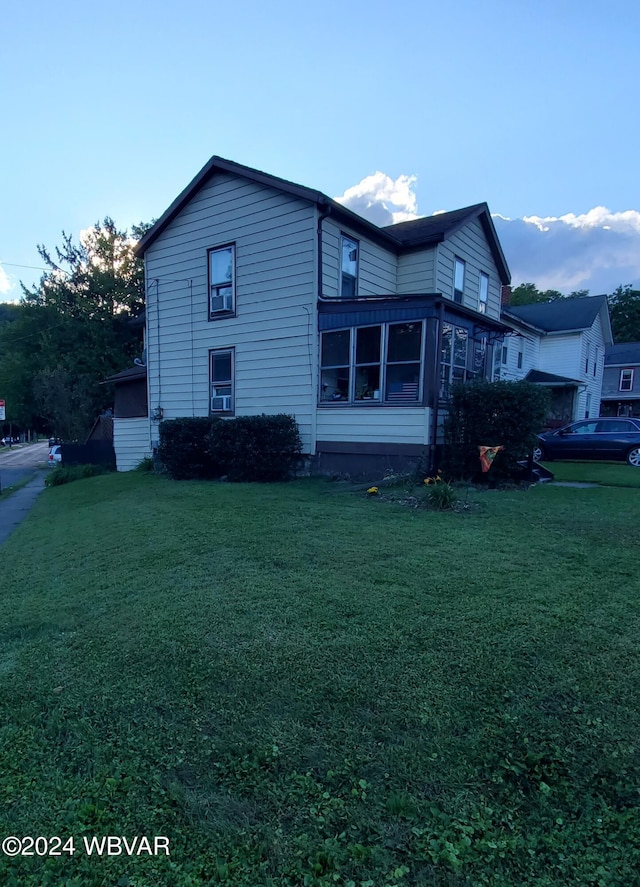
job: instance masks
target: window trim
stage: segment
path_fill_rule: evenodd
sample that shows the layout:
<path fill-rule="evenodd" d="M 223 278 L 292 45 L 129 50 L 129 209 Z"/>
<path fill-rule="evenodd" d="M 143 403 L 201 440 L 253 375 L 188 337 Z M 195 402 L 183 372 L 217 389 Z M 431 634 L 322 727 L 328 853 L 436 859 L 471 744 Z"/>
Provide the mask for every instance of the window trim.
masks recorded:
<path fill-rule="evenodd" d="M 620 369 L 619 384 L 619 391 L 624 392 L 629 392 L 633 390 L 634 378 L 634 369 L 632 368 Z M 623 387 L 624 378 L 625 374 L 628 374 L 629 387 Z"/>
<path fill-rule="evenodd" d="M 517 369 L 522 369 L 524 363 L 525 343 L 523 337 L 519 337 L 518 341 L 517 362 Z"/>
<path fill-rule="evenodd" d="M 423 318 L 409 321 L 390 321 L 345 327 L 321 331 L 319 352 L 318 395 L 318 407 L 349 407 L 364 408 L 372 406 L 397 407 L 397 406 L 424 407 L 425 388 L 424 383 L 425 354 L 427 339 L 426 322 Z M 346 400 L 322 399 L 323 370 L 342 369 L 343 365 L 322 365 L 322 340 L 325 335 L 345 331 L 349 332 L 349 367 L 348 396 Z M 363 364 L 356 364 L 357 332 L 368 328 L 380 328 L 381 341 L 380 346 L 379 398 L 356 398 L 356 376 L 358 367 L 378 365 L 373 363 Z M 419 360 L 394 361 L 388 362 L 389 329 L 394 326 L 402 326 L 410 324 L 420 324 L 421 332 Z M 418 391 L 416 399 L 398 403 L 392 399 L 385 397 L 388 367 L 413 364 L 418 364 Z"/>
<path fill-rule="evenodd" d="M 235 347 L 225 347 L 221 348 L 209 349 L 208 355 L 209 363 L 209 415 L 224 416 L 234 416 L 236 403 L 235 366 Z M 213 376 L 214 356 L 224 355 L 229 353 L 231 361 L 231 379 L 215 382 Z M 213 397 L 230 397 L 230 409 L 213 409 Z M 231 395 L 220 395 L 214 394 L 214 385 L 227 386 L 231 388 Z"/>
<path fill-rule="evenodd" d="M 236 316 L 236 242 L 230 242 L 213 247 L 207 249 L 207 295 L 208 317 L 209 322 Z M 212 287 L 215 286 L 219 289 L 226 287 L 224 282 L 213 283 L 211 279 L 211 257 L 214 252 L 231 249 L 232 253 L 231 308 L 229 309 L 212 310 Z"/>
<path fill-rule="evenodd" d="M 339 298 L 354 298 L 358 296 L 359 292 L 360 253 L 360 241 L 351 235 L 341 230 L 340 235 L 339 270 Z M 355 245 L 357 253 L 355 261 L 356 265 L 356 272 L 355 277 L 344 270 L 343 266 L 344 246 L 346 240 Z M 350 278 L 354 280 L 354 293 L 344 294 L 343 282 L 343 278 L 345 274 Z"/>

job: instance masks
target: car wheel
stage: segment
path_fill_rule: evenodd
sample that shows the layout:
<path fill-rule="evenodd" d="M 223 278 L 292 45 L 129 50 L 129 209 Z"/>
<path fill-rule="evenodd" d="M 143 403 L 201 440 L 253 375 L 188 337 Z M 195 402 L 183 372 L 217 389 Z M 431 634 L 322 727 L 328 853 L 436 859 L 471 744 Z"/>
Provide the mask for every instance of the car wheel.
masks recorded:
<path fill-rule="evenodd" d="M 540 445 L 535 445 L 533 452 L 533 459 L 537 462 L 548 461 L 549 459 L 544 450 Z"/>
<path fill-rule="evenodd" d="M 640 467 L 640 447 L 635 447 L 627 453 L 627 460 L 628 464 L 634 467 Z"/>

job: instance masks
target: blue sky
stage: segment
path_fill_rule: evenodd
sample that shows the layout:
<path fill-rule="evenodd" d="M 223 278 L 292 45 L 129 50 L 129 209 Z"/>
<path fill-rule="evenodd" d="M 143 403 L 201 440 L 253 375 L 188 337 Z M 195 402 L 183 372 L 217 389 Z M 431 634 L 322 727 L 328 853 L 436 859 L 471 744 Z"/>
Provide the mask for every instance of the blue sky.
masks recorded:
<path fill-rule="evenodd" d="M 585 287 L 604 293 L 625 282 L 640 285 L 640 119 L 638 112 L 640 5 L 630 0 L 483 0 L 410 0 L 309 4 L 239 0 L 232 4 L 185 1 L 179 4 L 51 2 L 37 1 L 4 9 L 0 58 L 1 121 L 0 208 L 0 300 L 20 297 L 19 279 L 33 285 L 40 272 L 17 266 L 41 266 L 36 244 L 54 248 L 64 231 L 74 235 L 109 214 L 121 228 L 159 216 L 214 153 L 339 197 L 365 179 L 368 203 L 423 216 L 486 200 L 494 214 L 515 284 L 526 280 L 565 291 Z"/>

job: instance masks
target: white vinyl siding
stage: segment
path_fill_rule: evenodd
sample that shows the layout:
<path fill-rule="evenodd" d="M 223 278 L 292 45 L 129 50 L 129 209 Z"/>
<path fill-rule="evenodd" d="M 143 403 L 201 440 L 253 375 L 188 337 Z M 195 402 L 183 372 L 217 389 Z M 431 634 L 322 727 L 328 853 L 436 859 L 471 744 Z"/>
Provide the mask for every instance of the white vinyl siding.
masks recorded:
<path fill-rule="evenodd" d="M 338 297 L 341 293 L 340 271 L 341 267 L 341 242 L 344 235 L 358 242 L 359 246 L 358 263 L 358 283 L 357 296 L 395 295 L 397 282 L 397 265 L 395 253 L 377 245 L 333 222 L 329 217 L 322 221 L 323 243 L 323 295 L 327 297 Z"/>
<path fill-rule="evenodd" d="M 129 471 L 135 469 L 143 458 L 151 455 L 149 417 L 137 417 L 135 418 L 114 418 L 113 422 L 114 438 L 114 446 L 118 471 Z"/>
<path fill-rule="evenodd" d="M 437 291 L 435 282 L 436 248 L 431 248 L 398 256 L 397 295 L 427 293 L 433 293 Z"/>
<path fill-rule="evenodd" d="M 161 405 L 166 419 L 210 414 L 210 350 L 235 348 L 235 415 L 293 413 L 300 427 L 305 452 L 312 451 L 316 393 L 314 329 L 317 286 L 315 209 L 311 204 L 243 178 L 218 173 L 197 194 L 146 252 L 148 350 L 147 354 L 151 410 Z M 208 250 L 224 243 L 235 243 L 235 317 L 217 319 L 214 324 L 208 320 Z M 152 439 L 157 440 L 157 424 L 152 429 Z"/>
<path fill-rule="evenodd" d="M 489 276 L 488 295 L 486 313 L 489 317 L 500 318 L 500 282 L 499 273 L 481 224 L 478 220 L 474 219 L 458 232 L 439 245 L 437 251 L 436 284 L 435 290 L 453 300 L 454 288 L 455 258 L 465 261 L 464 299 L 462 304 L 474 310 L 478 308 L 480 289 L 480 272 Z"/>
<path fill-rule="evenodd" d="M 380 406 L 365 409 L 345 407 L 338 409 L 318 409 L 317 434 L 318 440 L 352 443 L 397 443 L 426 445 L 428 441 L 428 427 L 430 411 L 428 408 L 413 407 L 396 407 L 392 409 Z"/>

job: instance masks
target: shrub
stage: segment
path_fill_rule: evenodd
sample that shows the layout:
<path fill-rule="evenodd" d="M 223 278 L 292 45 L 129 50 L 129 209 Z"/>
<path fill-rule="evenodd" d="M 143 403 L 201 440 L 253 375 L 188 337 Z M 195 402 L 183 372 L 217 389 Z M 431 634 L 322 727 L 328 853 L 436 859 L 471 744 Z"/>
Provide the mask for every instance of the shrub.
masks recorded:
<path fill-rule="evenodd" d="M 60 464 L 49 472 L 45 479 L 45 485 L 49 487 L 57 486 L 107 473 L 111 470 L 103 465 L 90 464 L 67 466 Z"/>
<path fill-rule="evenodd" d="M 230 481 L 275 481 L 289 479 L 299 463 L 302 445 L 297 424 L 293 416 L 279 414 L 242 417 L 220 422 L 212 426 L 209 438 L 209 452 L 211 460 Z"/>
<path fill-rule="evenodd" d="M 426 499 L 430 506 L 437 510 L 446 510 L 452 508 L 459 498 L 455 489 L 447 482 L 442 479 L 440 471 L 437 476 L 425 478 L 424 482 L 427 486 Z"/>
<path fill-rule="evenodd" d="M 482 445 L 491 446 L 503 446 L 504 450 L 498 454 L 490 470 L 491 477 L 511 477 L 518 473 L 518 461 L 525 459 L 533 450 L 537 434 L 544 425 L 550 398 L 546 389 L 524 381 L 502 382 L 478 382 L 452 385 L 448 416 L 445 420 L 445 464 L 448 474 L 455 478 L 472 478 L 481 476 L 478 447 Z"/>
<path fill-rule="evenodd" d="M 208 438 L 213 426 L 224 423 L 218 417 L 186 417 L 162 421 L 159 429 L 160 439 L 158 456 L 163 466 L 171 477 L 178 480 L 193 479 L 210 479 L 218 476 L 222 473 L 210 453 L 208 447 Z"/>
<path fill-rule="evenodd" d="M 139 461 L 135 467 L 136 471 L 145 473 L 154 471 L 154 464 L 152 456 L 145 456 Z"/>

